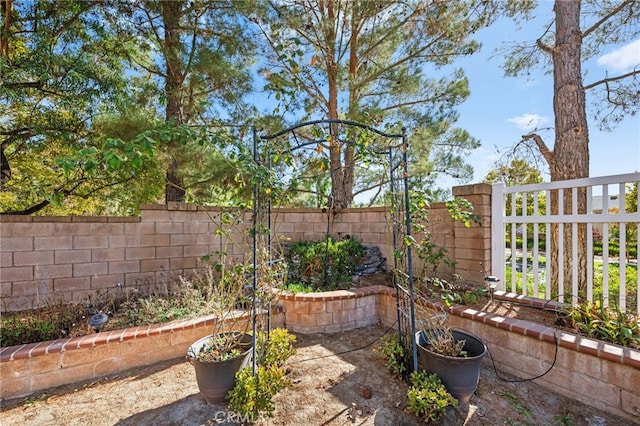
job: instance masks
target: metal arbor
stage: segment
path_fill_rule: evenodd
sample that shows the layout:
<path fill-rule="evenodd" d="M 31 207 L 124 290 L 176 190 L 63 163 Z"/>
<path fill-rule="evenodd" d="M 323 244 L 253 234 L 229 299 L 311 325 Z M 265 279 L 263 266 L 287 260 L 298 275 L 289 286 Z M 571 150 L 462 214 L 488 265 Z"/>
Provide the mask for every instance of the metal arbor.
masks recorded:
<path fill-rule="evenodd" d="M 327 238 L 332 232 L 332 219 L 335 214 L 330 177 L 337 170 L 331 170 L 331 155 L 345 156 L 366 164 L 365 176 L 372 179 L 376 172 L 384 190 L 383 199 L 389 207 L 388 218 L 393 249 L 394 284 L 396 292 L 398 338 L 407 355 L 406 364 L 417 370 L 417 348 L 414 341 L 416 330 L 411 245 L 411 218 L 410 214 L 407 161 L 408 140 L 404 127 L 401 133 L 389 133 L 355 121 L 327 119 L 303 122 L 269 135 L 260 135 L 253 129 L 253 158 L 257 168 L 261 170 L 254 184 L 253 215 L 253 264 L 258 266 L 262 262 L 276 262 L 278 241 L 275 234 L 277 226 L 272 219 L 272 207 L 286 202 L 293 203 L 302 199 L 308 204 L 320 208 L 327 214 Z M 255 267 L 253 287 L 254 295 L 261 279 L 259 271 L 263 268 Z M 315 198 L 303 194 L 315 193 Z M 268 253 L 266 257 L 261 259 L 264 253 Z"/>

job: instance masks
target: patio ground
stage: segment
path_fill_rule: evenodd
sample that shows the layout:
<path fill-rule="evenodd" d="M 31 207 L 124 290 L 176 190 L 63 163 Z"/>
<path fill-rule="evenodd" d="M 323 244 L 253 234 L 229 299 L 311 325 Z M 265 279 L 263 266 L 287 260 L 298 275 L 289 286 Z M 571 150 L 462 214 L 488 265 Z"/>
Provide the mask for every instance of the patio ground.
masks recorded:
<path fill-rule="evenodd" d="M 374 326 L 337 334 L 298 335 L 297 354 L 288 361 L 292 386 L 276 396 L 276 410 L 272 418 L 257 420 L 256 425 L 416 425 L 421 423 L 406 409 L 406 384 L 392 377 L 384 365 L 384 358 L 373 350 L 382 334 L 395 332 L 394 328 Z M 0 414 L 0 424 L 42 425 L 233 425 L 237 419 L 226 408 L 206 405 L 199 395 L 192 366 L 182 358 L 95 381 L 56 388 L 30 398 L 3 402 Z M 468 405 L 450 411 L 442 425 L 620 425 L 630 423 L 570 399 L 549 392 L 534 382 L 507 383 L 497 378 L 489 359 L 484 362 L 478 389 Z"/>

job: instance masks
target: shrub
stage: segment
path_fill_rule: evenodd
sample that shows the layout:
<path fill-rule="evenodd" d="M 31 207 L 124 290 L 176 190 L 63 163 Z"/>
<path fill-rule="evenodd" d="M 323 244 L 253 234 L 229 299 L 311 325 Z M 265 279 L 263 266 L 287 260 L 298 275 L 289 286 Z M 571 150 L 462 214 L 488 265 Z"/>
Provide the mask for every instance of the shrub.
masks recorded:
<path fill-rule="evenodd" d="M 411 386 L 407 392 L 408 404 L 408 409 L 414 413 L 417 417 L 426 422 L 438 422 L 445 414 L 448 406 L 457 407 L 457 401 L 446 389 L 436 374 L 429 374 L 423 370 L 413 371 L 411 378 Z"/>
<path fill-rule="evenodd" d="M 272 416 L 274 409 L 273 397 L 281 390 L 290 385 L 290 383 L 282 366 L 289 357 L 295 354 L 295 349 L 293 345 L 296 339 L 285 329 L 278 328 L 273 330 L 268 334 L 260 332 L 257 337 L 258 346 L 256 350 L 259 364 L 254 375 L 251 368 L 246 368 L 237 373 L 235 387 L 228 393 L 230 409 L 244 417 L 255 420 L 261 415 Z"/>
<path fill-rule="evenodd" d="M 640 325 L 638 316 L 631 313 L 623 312 L 618 308 L 613 308 L 605 307 L 600 301 L 592 303 L 588 302 L 572 307 L 569 313 L 573 327 L 578 331 L 591 337 L 625 346 L 633 347 L 640 349 Z"/>
<path fill-rule="evenodd" d="M 374 351 L 382 354 L 386 359 L 386 365 L 390 372 L 400 378 L 406 370 L 405 355 L 405 351 L 403 347 L 396 336 L 386 335 L 381 339 L 381 344 L 375 347 Z"/>
<path fill-rule="evenodd" d="M 289 271 L 289 281 L 302 283 L 310 285 L 314 288 L 322 291 L 335 289 L 351 284 L 352 277 L 355 268 L 366 252 L 362 243 L 351 238 L 340 241 L 335 241 L 331 238 L 321 241 L 298 241 L 290 246 L 285 255 Z"/>

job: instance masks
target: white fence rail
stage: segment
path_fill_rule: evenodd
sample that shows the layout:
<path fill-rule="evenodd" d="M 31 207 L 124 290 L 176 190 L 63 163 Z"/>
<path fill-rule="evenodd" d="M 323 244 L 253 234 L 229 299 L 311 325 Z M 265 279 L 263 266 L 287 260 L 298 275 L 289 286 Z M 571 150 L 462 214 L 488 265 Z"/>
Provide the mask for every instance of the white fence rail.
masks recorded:
<path fill-rule="evenodd" d="M 614 305 L 622 310 L 638 311 L 640 301 L 638 265 L 639 259 L 637 247 L 640 227 L 640 197 L 637 189 L 640 173 L 508 187 L 500 183 L 492 186 L 492 273 L 500 279 L 498 286 L 502 290 L 527 296 L 563 302 L 570 298 L 575 305 L 582 297 L 590 301 L 601 300 L 607 306 Z M 586 261 L 579 265 L 579 228 L 584 227 L 586 223 Z M 552 282 L 552 263 L 550 257 L 551 252 L 557 252 L 557 259 L 570 259 L 570 263 L 557 261 L 557 282 Z M 557 243 L 554 248 L 551 228 L 555 224 L 559 224 Z M 577 201 L 580 194 L 586 194 L 586 209 L 579 209 Z M 558 209 L 552 212 L 551 198 L 556 196 Z M 582 272 L 586 267 L 586 283 Z"/>

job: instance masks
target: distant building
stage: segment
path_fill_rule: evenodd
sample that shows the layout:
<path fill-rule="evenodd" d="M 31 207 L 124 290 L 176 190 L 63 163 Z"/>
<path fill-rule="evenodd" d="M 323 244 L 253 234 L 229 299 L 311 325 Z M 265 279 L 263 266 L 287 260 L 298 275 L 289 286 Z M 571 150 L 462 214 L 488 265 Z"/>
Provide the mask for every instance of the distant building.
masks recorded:
<path fill-rule="evenodd" d="M 594 214 L 602 214 L 604 210 L 604 202 L 603 204 L 604 197 L 601 195 L 593 195 L 592 198 L 591 212 Z M 608 195 L 606 210 L 607 212 L 613 209 L 619 209 L 619 194 L 613 195 Z M 601 235 L 603 228 L 603 223 L 594 223 L 593 226 L 594 232 Z"/>
<path fill-rule="evenodd" d="M 599 214 L 603 213 L 603 195 L 593 195 L 592 198 L 592 213 Z M 619 208 L 619 194 L 613 195 L 608 195 L 607 211 L 614 208 Z"/>

